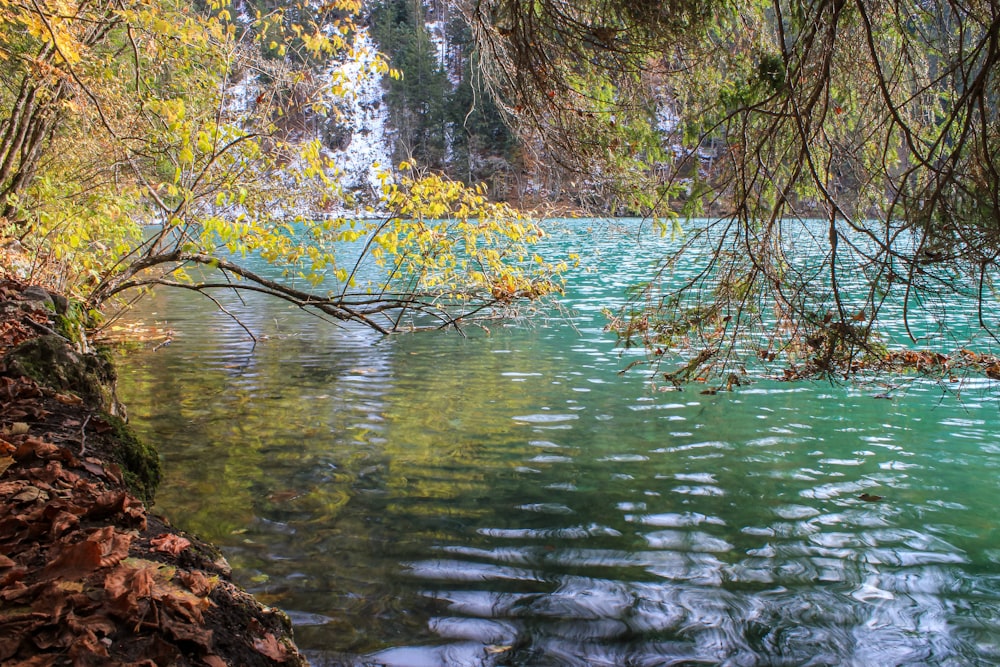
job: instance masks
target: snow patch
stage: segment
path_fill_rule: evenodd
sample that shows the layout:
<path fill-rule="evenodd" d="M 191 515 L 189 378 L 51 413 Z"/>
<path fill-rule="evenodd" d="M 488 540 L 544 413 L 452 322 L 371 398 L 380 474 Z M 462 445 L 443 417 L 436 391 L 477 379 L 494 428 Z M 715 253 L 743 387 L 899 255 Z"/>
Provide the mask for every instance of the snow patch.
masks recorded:
<path fill-rule="evenodd" d="M 336 166 L 344 189 L 375 197 L 380 192 L 382 179 L 391 172 L 392 164 L 387 131 L 388 107 L 384 102 L 383 74 L 377 68 L 378 56 L 377 49 L 366 28 L 361 28 L 357 32 L 351 49 L 343 61 L 333 65 L 326 71 L 328 96 L 327 100 L 334 113 L 335 121 L 343 133 L 349 136 L 341 147 L 327 147 L 323 150 Z"/>

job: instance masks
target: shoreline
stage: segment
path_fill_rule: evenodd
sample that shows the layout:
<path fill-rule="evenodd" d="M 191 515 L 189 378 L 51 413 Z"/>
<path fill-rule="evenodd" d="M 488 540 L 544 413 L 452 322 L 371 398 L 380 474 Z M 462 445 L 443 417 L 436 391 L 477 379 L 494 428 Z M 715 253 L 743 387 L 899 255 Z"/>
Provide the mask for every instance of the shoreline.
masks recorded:
<path fill-rule="evenodd" d="M 138 440 L 128 425 L 114 391 L 116 372 L 108 357 L 69 342 L 74 332 L 66 298 L 9 279 L 0 281 L 0 545 L 0 663 L 7 665 L 115 665 L 303 666 L 308 664 L 293 642 L 290 620 L 282 611 L 263 605 L 231 581 L 231 569 L 217 548 L 175 528 L 149 510 L 160 474 L 156 449 Z"/>

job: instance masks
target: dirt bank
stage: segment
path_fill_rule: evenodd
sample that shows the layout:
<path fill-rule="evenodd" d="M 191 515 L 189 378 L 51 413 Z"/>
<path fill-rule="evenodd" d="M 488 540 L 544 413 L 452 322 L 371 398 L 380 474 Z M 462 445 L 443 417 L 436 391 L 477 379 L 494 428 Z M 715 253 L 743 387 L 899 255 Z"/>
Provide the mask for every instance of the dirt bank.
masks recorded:
<path fill-rule="evenodd" d="M 22 665 L 261 666 L 306 664 L 292 642 L 290 625 L 285 614 L 262 605 L 231 582 L 229 565 L 215 548 L 179 531 L 148 511 L 160 475 L 156 452 L 137 440 L 122 417 L 123 412 L 114 395 L 114 367 L 101 354 L 84 354 L 67 339 L 74 337 L 72 307 L 65 299 L 9 280 L 0 282 L 0 639 L 0 665 Z"/>

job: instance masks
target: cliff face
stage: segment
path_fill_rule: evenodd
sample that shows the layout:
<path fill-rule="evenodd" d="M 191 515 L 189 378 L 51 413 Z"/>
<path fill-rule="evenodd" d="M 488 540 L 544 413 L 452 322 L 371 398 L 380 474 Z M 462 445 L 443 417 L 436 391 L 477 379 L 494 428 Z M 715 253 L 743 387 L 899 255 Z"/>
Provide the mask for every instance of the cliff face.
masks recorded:
<path fill-rule="evenodd" d="M 57 330 L 66 331 L 66 301 L 7 280 L 0 284 L 0 560 L 0 663 L 7 665 L 306 665 L 293 643 L 287 616 L 260 604 L 230 581 L 230 567 L 215 548 L 175 529 L 148 511 L 160 472 L 155 450 L 139 442 L 126 424 L 114 394 L 114 369 L 104 356 L 82 352 Z"/>

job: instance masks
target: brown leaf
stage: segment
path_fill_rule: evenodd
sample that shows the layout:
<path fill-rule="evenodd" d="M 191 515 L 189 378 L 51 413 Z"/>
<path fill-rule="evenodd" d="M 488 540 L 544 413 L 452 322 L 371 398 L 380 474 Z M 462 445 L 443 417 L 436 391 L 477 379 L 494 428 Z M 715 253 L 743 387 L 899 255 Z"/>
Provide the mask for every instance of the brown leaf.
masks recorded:
<path fill-rule="evenodd" d="M 131 579 L 131 588 L 136 595 L 143 598 L 152 596 L 155 581 L 155 567 L 151 566 L 147 566 L 139 568 L 135 571 Z"/>
<path fill-rule="evenodd" d="M 59 621 L 67 607 L 70 597 L 67 593 L 56 585 L 49 583 L 40 595 L 36 595 L 31 606 L 32 612 L 43 615 L 50 620 L 51 624 Z"/>
<path fill-rule="evenodd" d="M 44 580 L 48 581 L 56 578 L 69 579 L 79 579 L 87 576 L 99 568 L 115 565 L 127 556 L 132 535 L 116 532 L 112 525 L 92 532 L 83 542 L 64 546 L 56 558 L 47 565 L 43 573 Z"/>
<path fill-rule="evenodd" d="M 3 629 L 0 633 L 0 662 L 6 665 L 9 658 L 16 654 L 22 642 L 22 638 L 31 630 L 39 625 L 41 621 L 31 618 L 18 620 L 16 623 L 3 623 Z"/>
<path fill-rule="evenodd" d="M 206 667 L 228 667 L 226 662 L 221 658 L 214 655 L 204 656 L 201 658 Z"/>
<path fill-rule="evenodd" d="M 122 560 L 127 557 L 132 537 L 129 533 L 117 532 L 114 526 L 107 526 L 91 533 L 86 540 L 100 544 L 101 554 L 100 566 L 107 567 L 118 564 Z"/>
<path fill-rule="evenodd" d="M 167 608 L 193 623 L 202 623 L 202 611 L 213 605 L 210 599 L 199 597 L 188 591 L 184 590 L 173 584 L 157 585 L 153 595 L 164 604 Z"/>
<path fill-rule="evenodd" d="M 68 618 L 68 625 L 75 633 L 83 633 L 107 636 L 113 634 L 117 629 L 117 624 L 110 618 L 102 613 L 98 612 L 87 616 L 80 616 L 70 615 Z"/>
<path fill-rule="evenodd" d="M 106 472 L 111 476 L 113 480 L 119 484 L 123 484 L 124 480 L 121 468 L 118 464 L 114 463 L 107 463 L 105 467 Z"/>
<path fill-rule="evenodd" d="M 105 576 L 104 586 L 106 594 L 112 598 L 118 598 L 127 594 L 130 590 L 127 583 L 131 577 L 132 573 L 131 567 L 123 566 L 119 566 L 114 569 Z"/>
<path fill-rule="evenodd" d="M 12 481 L 0 483 L 0 496 L 10 496 L 21 491 L 26 485 L 22 480 L 13 480 Z"/>
<path fill-rule="evenodd" d="M 57 578 L 66 579 L 79 579 L 85 577 L 101 567 L 102 549 L 99 543 L 88 539 L 78 543 L 64 546 L 57 557 L 46 566 L 43 572 L 44 580 L 49 581 Z"/>
<path fill-rule="evenodd" d="M 212 644 L 213 632 L 199 625 L 180 621 L 164 616 L 162 626 L 175 640 L 195 643 L 200 646 L 205 650 L 210 650 Z"/>
<path fill-rule="evenodd" d="M 39 458 L 44 459 L 56 458 L 62 455 L 63 449 L 51 443 L 45 442 L 37 438 L 30 437 L 20 444 L 14 454 L 14 458 L 18 460 L 24 460 L 33 455 Z"/>
<path fill-rule="evenodd" d="M 133 619 L 141 614 L 136 592 L 132 584 L 134 580 L 134 571 L 128 566 L 119 566 L 106 575 L 104 585 L 106 597 L 104 604 L 109 611 L 124 619 Z"/>
<path fill-rule="evenodd" d="M 107 491 L 97 495 L 86 516 L 89 518 L 102 518 L 119 513 L 123 509 L 126 495 L 124 491 Z"/>
<path fill-rule="evenodd" d="M 0 568 L 8 568 L 13 567 L 16 565 L 15 561 L 4 555 L 0 553 Z"/>
<path fill-rule="evenodd" d="M 196 595 L 203 597 L 208 596 L 218 583 L 218 579 L 206 577 L 202 572 L 199 571 L 181 572 L 179 577 L 184 584 Z"/>
<path fill-rule="evenodd" d="M 166 533 L 151 540 L 151 544 L 154 550 L 164 553 L 171 554 L 177 556 L 191 544 L 189 540 L 176 534 Z"/>
<path fill-rule="evenodd" d="M 0 459 L 0 476 L 16 461 L 12 457 L 8 456 L 2 456 Z"/>
<path fill-rule="evenodd" d="M 68 511 L 60 510 L 52 519 L 52 523 L 50 531 L 53 538 L 57 538 L 62 534 L 72 529 L 75 529 L 79 524 L 79 518 L 74 514 Z"/>
<path fill-rule="evenodd" d="M 106 477 L 107 474 L 103 466 L 99 463 L 101 462 L 88 459 L 81 463 L 82 467 L 90 473 L 96 476 L 102 477 Z"/>
<path fill-rule="evenodd" d="M 111 424 L 103 418 L 98 417 L 91 420 L 90 424 L 96 432 L 101 434 L 109 432 L 113 430 L 113 428 Z"/>
<path fill-rule="evenodd" d="M 20 593 L 26 591 L 27 587 L 19 583 L 28 573 L 28 569 L 16 567 L 0 576 L 0 600 L 13 600 L 20 596 Z"/>
<path fill-rule="evenodd" d="M 61 403 L 68 405 L 79 405 L 83 404 L 83 399 L 73 394 L 57 393 L 54 396 L 55 399 Z"/>
<path fill-rule="evenodd" d="M 34 486 L 29 486 L 11 498 L 11 501 L 19 503 L 33 503 L 37 501 L 41 501 L 43 502 L 49 500 L 49 494 L 44 490 Z"/>
<path fill-rule="evenodd" d="M 263 655 L 280 663 L 287 661 L 288 655 L 286 647 L 277 640 L 273 634 L 267 633 L 263 638 L 255 639 L 253 644 L 255 649 Z"/>
<path fill-rule="evenodd" d="M 70 627 L 75 631 L 76 635 L 68 655 L 74 659 L 74 664 L 80 665 L 97 664 L 106 664 L 107 660 L 95 661 L 95 657 L 108 658 L 109 654 L 106 645 L 99 640 L 95 632 L 85 623 L 70 623 Z M 112 631 L 115 625 L 111 624 Z M 88 619 L 80 619 L 84 622 Z"/>
<path fill-rule="evenodd" d="M 34 631 L 31 635 L 31 642 L 38 648 L 46 651 L 55 648 L 65 649 L 73 643 L 74 639 L 71 633 L 67 632 L 61 627 L 55 626 L 53 627 Z"/>
<path fill-rule="evenodd" d="M 30 429 L 29 425 L 25 422 L 13 422 L 8 429 L 6 429 L 5 435 L 14 436 L 18 435 L 27 434 Z"/>

